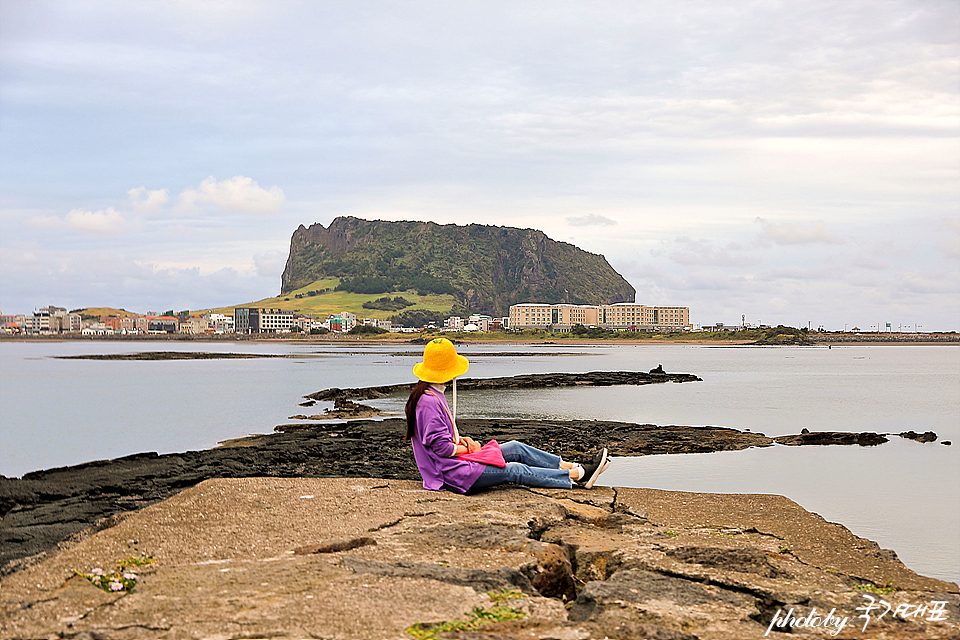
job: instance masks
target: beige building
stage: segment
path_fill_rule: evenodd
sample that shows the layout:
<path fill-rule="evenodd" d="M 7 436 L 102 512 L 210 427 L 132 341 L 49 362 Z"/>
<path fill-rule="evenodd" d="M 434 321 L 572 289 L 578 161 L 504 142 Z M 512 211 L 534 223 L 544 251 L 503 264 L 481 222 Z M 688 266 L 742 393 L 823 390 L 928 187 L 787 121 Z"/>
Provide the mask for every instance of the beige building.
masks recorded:
<path fill-rule="evenodd" d="M 510 306 L 509 327 L 517 331 L 528 328 L 539 328 L 543 329 L 552 327 L 554 331 L 567 332 L 574 326 L 578 324 L 586 326 L 598 326 L 600 307 L 589 305 L 524 303 Z"/>
<path fill-rule="evenodd" d="M 66 309 L 60 307 L 50 306 L 34 312 L 29 328 L 34 333 L 64 333 L 78 331 L 81 329 L 82 322 L 81 315 L 74 313 L 68 313 Z"/>
<path fill-rule="evenodd" d="M 689 308 L 676 306 L 650 306 L 633 303 L 616 303 L 616 304 L 600 306 L 600 320 L 599 325 L 610 329 L 624 329 L 645 331 L 688 330 L 692 329 L 689 318 Z"/>
<path fill-rule="evenodd" d="M 210 327 L 208 318 L 195 316 L 184 320 L 180 322 L 179 331 L 180 333 L 189 334 L 203 334 L 207 332 Z"/>
<path fill-rule="evenodd" d="M 591 326 L 619 330 L 650 331 L 671 331 L 692 329 L 689 318 L 689 308 L 676 306 L 650 306 L 633 303 L 619 303 L 608 305 L 584 305 L 526 303 L 510 306 L 509 325 L 511 329 L 518 330 L 533 328 L 548 329 L 558 332 L 568 332 L 575 325 Z"/>

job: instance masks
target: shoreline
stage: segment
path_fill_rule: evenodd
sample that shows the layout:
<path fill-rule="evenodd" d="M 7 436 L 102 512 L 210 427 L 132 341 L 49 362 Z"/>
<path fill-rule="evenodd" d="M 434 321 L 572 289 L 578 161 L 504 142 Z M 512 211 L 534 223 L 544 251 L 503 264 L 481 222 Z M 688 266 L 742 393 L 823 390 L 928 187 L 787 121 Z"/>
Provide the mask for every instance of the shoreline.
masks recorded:
<path fill-rule="evenodd" d="M 520 338 L 515 336 L 501 338 L 475 337 L 470 334 L 444 333 L 427 335 L 446 337 L 461 345 L 554 346 L 595 346 L 618 345 L 638 346 L 655 345 L 682 345 L 728 347 L 770 347 L 887 346 L 904 345 L 927 346 L 960 346 L 960 333 L 913 334 L 889 334 L 811 333 L 807 336 L 812 344 L 756 344 L 755 340 L 713 338 L 620 338 L 598 339 L 564 338 L 561 333 L 556 336 Z M 336 336 L 304 336 L 293 334 L 274 337 L 252 334 L 211 334 L 125 335 L 103 336 L 16 335 L 0 334 L 0 342 L 46 343 L 57 342 L 208 342 L 274 344 L 387 345 L 422 345 L 426 338 L 420 334 L 404 334 L 400 336 L 383 338 Z"/>
<path fill-rule="evenodd" d="M 72 538 L 109 525 L 117 518 L 169 498 L 197 484 L 211 479 L 267 476 L 293 478 L 336 478 L 369 477 L 402 480 L 419 480 L 410 445 L 401 439 L 406 423 L 398 418 L 278 425 L 273 433 L 232 439 L 210 449 L 164 454 L 148 452 L 27 473 L 21 478 L 0 478 L 0 575 L 22 570 Z M 719 427 L 664 426 L 592 420 L 557 421 L 545 420 L 461 419 L 460 425 L 481 440 L 520 440 L 572 460 L 583 460 L 604 445 L 612 455 L 627 456 L 732 451 L 755 447 L 845 445 L 874 446 L 888 441 L 884 434 L 867 433 L 821 432 L 772 438 L 759 433 Z M 937 435 L 905 433 L 899 437 L 935 441 Z"/>

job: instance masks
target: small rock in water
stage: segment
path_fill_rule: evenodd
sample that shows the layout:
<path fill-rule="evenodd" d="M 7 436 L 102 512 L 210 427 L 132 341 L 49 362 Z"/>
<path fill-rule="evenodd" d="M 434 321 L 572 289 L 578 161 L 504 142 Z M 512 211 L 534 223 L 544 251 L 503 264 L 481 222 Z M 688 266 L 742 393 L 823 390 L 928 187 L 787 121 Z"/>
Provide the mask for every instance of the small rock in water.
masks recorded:
<path fill-rule="evenodd" d="M 918 433 L 913 430 L 899 433 L 900 437 L 917 441 L 922 443 L 935 442 L 938 438 L 937 434 L 933 431 L 929 431 L 922 433 Z"/>

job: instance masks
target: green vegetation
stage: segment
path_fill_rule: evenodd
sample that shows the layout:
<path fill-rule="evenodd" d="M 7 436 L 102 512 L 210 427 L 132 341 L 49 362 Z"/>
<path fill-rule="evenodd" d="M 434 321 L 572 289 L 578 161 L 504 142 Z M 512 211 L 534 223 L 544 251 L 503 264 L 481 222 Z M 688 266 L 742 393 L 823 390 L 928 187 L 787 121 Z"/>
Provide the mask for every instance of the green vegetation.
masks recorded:
<path fill-rule="evenodd" d="M 503 588 L 498 591 L 490 591 L 486 593 L 494 603 L 502 603 L 511 600 L 518 600 L 524 598 L 525 594 L 519 590 L 510 590 Z"/>
<path fill-rule="evenodd" d="M 400 296 L 392 298 L 388 297 L 383 297 L 373 301 L 365 302 L 361 305 L 365 309 L 377 309 L 387 311 L 398 311 L 406 307 L 413 306 L 413 303 Z"/>
<path fill-rule="evenodd" d="M 121 309 L 103 307 L 101 308 L 83 308 L 70 311 L 70 313 L 76 313 L 80 315 L 83 320 L 98 320 L 102 317 L 110 317 L 114 316 L 119 317 L 137 316 L 138 314 Z"/>
<path fill-rule="evenodd" d="M 424 309 L 417 309 L 413 310 L 406 310 L 389 318 L 394 325 L 413 327 L 423 327 L 432 323 L 439 327 L 443 327 L 443 322 L 453 314 L 449 311 L 431 311 Z"/>
<path fill-rule="evenodd" d="M 114 570 L 107 574 L 100 567 L 94 568 L 89 574 L 74 570 L 74 574 L 87 579 L 95 586 L 107 592 L 126 592 L 132 590 L 139 577 L 134 568 L 151 564 L 156 561 L 151 557 L 144 555 L 137 557 L 129 557 L 118 561 Z"/>
<path fill-rule="evenodd" d="M 892 580 L 887 580 L 882 587 L 866 584 L 856 585 L 852 588 L 861 591 L 873 593 L 880 595 L 886 595 L 898 591 L 897 587 L 892 586 Z"/>
<path fill-rule="evenodd" d="M 337 286 L 337 290 L 346 291 L 357 293 L 374 294 L 400 291 L 415 290 L 421 295 L 427 295 L 431 294 L 459 296 L 463 293 L 443 280 L 431 276 L 395 275 L 373 276 L 364 276 L 342 280 Z"/>
<path fill-rule="evenodd" d="M 661 342 L 698 342 L 776 344 L 782 345 L 795 344 L 809 344 L 807 337 L 807 330 L 781 326 L 766 329 L 752 328 L 733 331 L 720 331 L 700 332 L 684 331 L 656 333 L 621 330 L 614 330 L 576 325 L 567 333 L 556 333 L 542 329 L 527 329 L 509 334 L 512 339 L 549 340 L 553 341 L 564 340 L 619 340 Z M 486 337 L 492 334 L 482 334 Z"/>
<path fill-rule="evenodd" d="M 579 324 L 572 327 L 570 333 L 572 336 L 583 339 L 612 339 L 637 336 L 636 332 L 618 331 L 610 330 L 597 327 L 593 327 L 589 328 Z"/>
<path fill-rule="evenodd" d="M 314 316 L 323 319 L 330 315 L 346 312 L 353 312 L 359 317 L 386 319 L 396 311 L 364 307 L 364 303 L 374 302 L 383 296 L 374 294 L 362 294 L 336 290 L 339 280 L 334 278 L 313 281 L 303 287 L 280 296 L 237 305 L 237 307 L 253 307 L 283 309 Z M 439 314 L 444 319 L 450 315 L 450 311 L 457 303 L 456 299 L 448 295 L 420 295 L 415 291 L 403 291 L 397 297 L 412 304 L 405 309 L 412 311 L 419 310 Z M 204 310 L 206 311 L 229 314 L 233 314 L 235 306 Z"/>
<path fill-rule="evenodd" d="M 379 335 L 382 334 L 389 333 L 388 330 L 371 325 L 364 325 L 360 324 L 353 327 L 348 333 L 348 335 L 361 336 Z"/>
<path fill-rule="evenodd" d="M 317 280 L 338 279 L 342 291 L 372 295 L 410 290 L 420 295 L 446 296 L 473 310 L 496 316 L 506 316 L 510 305 L 520 302 L 568 302 L 576 304 L 596 304 L 612 300 L 632 300 L 636 291 L 601 256 L 583 251 L 570 244 L 551 240 L 540 231 L 483 225 L 438 225 L 433 223 L 369 221 L 350 217 L 339 217 L 327 229 L 317 223 L 308 229 L 301 227 L 293 234 L 289 259 L 282 278 L 282 295 L 289 295 Z"/>
<path fill-rule="evenodd" d="M 503 602 L 524 598 L 525 594 L 517 590 L 502 589 L 497 592 L 487 592 L 492 601 L 498 604 L 488 609 L 477 607 L 472 611 L 468 620 L 453 620 L 431 625 L 426 625 L 416 622 L 404 631 L 418 640 L 427 640 L 436 638 L 438 634 L 448 632 L 459 632 L 474 631 L 485 625 L 511 620 L 522 620 L 527 618 L 527 613 L 521 609 L 504 605 Z"/>

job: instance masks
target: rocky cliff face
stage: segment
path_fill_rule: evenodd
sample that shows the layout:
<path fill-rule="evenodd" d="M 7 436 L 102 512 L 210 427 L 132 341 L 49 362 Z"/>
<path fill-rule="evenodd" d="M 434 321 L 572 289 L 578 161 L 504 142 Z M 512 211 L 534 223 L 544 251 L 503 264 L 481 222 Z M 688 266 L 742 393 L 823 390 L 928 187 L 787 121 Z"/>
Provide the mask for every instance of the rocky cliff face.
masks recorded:
<path fill-rule="evenodd" d="M 282 289 L 285 293 L 325 277 L 351 278 L 364 277 L 397 278 L 427 276 L 449 283 L 457 292 L 461 302 L 470 309 L 496 315 L 506 315 L 511 304 L 522 302 L 593 304 L 634 301 L 635 289 L 613 269 L 602 255 L 589 253 L 570 244 L 552 240 L 538 230 L 482 225 L 439 225 L 434 223 L 369 221 L 351 217 L 338 217 L 327 228 L 320 224 L 299 227 L 292 236 L 290 252 L 282 278 Z"/>

